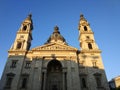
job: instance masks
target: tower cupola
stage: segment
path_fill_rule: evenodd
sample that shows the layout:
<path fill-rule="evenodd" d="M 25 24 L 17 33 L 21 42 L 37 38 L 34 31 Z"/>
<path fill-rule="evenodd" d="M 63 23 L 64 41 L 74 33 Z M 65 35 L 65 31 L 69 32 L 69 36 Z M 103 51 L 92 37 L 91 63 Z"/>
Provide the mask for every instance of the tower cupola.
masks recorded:
<path fill-rule="evenodd" d="M 32 37 L 32 33 L 33 27 L 32 16 L 30 13 L 27 17 L 22 23 L 19 30 L 18 31 L 16 35 L 16 38 L 11 49 L 9 50 L 15 51 L 13 50 L 22 51 L 20 50 L 24 51 L 29 50 L 31 45 L 31 42 L 33 38 Z"/>
<path fill-rule="evenodd" d="M 32 14 L 29 14 L 27 17 L 22 23 L 19 31 L 30 32 L 31 32 L 32 29 L 33 31 L 33 23 L 32 18 Z"/>

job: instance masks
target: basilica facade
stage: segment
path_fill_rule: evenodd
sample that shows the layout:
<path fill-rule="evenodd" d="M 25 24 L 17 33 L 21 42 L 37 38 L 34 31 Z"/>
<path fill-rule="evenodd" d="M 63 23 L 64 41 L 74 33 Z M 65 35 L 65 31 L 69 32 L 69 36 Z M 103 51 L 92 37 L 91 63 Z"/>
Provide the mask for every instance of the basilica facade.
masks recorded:
<path fill-rule="evenodd" d="M 101 51 L 97 45 L 94 38 L 94 34 L 90 27 L 90 25 L 83 15 L 80 15 L 80 19 L 79 23 L 78 28 L 79 33 L 78 40 L 80 44 L 80 50 L 74 47 L 68 45 L 68 44 L 65 39 L 61 34 L 58 26 L 55 26 L 53 32 L 45 43 L 44 45 L 33 48 L 30 48 L 32 39 L 33 39 L 32 34 L 33 28 L 32 15 L 28 15 L 28 17 L 22 22 L 20 27 L 16 35 L 15 41 L 14 41 L 12 46 L 8 52 L 8 57 L 3 73 L 2 78 L 1 76 L 0 90 L 109 90 L 109 89 L 105 72 L 104 67 L 102 62 Z"/>

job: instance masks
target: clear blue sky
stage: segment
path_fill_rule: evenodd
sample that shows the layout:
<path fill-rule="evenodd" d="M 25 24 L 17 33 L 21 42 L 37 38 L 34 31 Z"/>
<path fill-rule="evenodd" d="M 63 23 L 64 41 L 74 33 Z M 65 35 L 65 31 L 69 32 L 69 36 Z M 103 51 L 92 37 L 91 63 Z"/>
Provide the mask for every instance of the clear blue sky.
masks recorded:
<path fill-rule="evenodd" d="M 102 57 L 106 72 L 108 80 L 119 75 L 120 75 L 120 23 L 120 0 L 0 0 L 0 77 L 1 77 L 5 64 L 7 60 L 8 53 L 7 52 L 10 48 L 15 39 L 16 35 L 16 33 L 18 30 L 20 26 L 22 21 L 26 18 L 29 13 L 32 13 L 33 17 L 32 16 L 34 25 L 32 47 L 40 46 L 40 45 L 44 44 L 50 35 L 53 31 L 53 26 L 58 25 L 60 29 L 61 34 L 64 36 L 69 45 L 73 46 L 74 47 L 79 48 L 78 33 L 78 25 L 80 17 L 80 13 L 83 13 L 85 17 L 88 21 L 90 24 L 95 36 L 95 39 L 99 47 L 102 51 Z"/>

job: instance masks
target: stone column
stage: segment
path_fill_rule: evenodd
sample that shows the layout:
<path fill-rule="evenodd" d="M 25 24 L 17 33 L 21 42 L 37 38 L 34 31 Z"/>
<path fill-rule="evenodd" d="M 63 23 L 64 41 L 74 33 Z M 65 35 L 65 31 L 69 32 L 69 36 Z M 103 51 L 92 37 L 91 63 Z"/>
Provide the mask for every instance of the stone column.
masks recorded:
<path fill-rule="evenodd" d="M 63 78 L 63 90 L 66 90 L 67 84 L 66 82 L 68 81 L 65 81 L 66 77 L 65 79 L 66 69 L 67 68 L 63 68 L 62 74 Z"/>
<path fill-rule="evenodd" d="M 44 74 L 44 79 L 43 86 L 43 90 L 47 89 L 46 88 L 46 77 L 47 71 L 45 69 Z"/>
<path fill-rule="evenodd" d="M 62 86 L 63 89 L 61 90 L 65 90 L 65 72 L 63 70 L 62 74 L 63 82 L 63 88 Z"/>

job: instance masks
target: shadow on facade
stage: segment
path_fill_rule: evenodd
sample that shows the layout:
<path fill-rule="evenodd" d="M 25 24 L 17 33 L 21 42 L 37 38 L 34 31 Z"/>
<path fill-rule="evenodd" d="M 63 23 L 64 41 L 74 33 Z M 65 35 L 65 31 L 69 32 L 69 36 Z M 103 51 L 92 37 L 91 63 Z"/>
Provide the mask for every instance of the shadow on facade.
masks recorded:
<path fill-rule="evenodd" d="M 107 79 L 104 70 L 99 68 L 97 65 L 95 66 L 88 67 L 82 64 L 80 64 L 78 60 L 60 59 L 56 56 L 55 55 L 51 55 L 51 59 L 49 59 L 45 57 L 36 57 L 31 60 L 30 58 L 24 58 L 24 56 L 10 56 L 5 67 L 1 80 L 0 90 L 109 90 Z M 19 58 L 19 60 L 17 59 L 15 58 Z M 85 57 L 86 59 L 86 56 Z M 10 60 L 11 59 L 13 60 Z"/>

